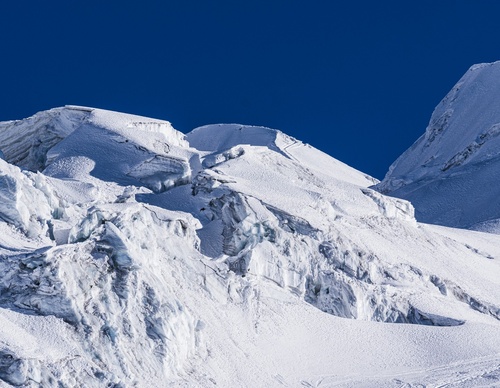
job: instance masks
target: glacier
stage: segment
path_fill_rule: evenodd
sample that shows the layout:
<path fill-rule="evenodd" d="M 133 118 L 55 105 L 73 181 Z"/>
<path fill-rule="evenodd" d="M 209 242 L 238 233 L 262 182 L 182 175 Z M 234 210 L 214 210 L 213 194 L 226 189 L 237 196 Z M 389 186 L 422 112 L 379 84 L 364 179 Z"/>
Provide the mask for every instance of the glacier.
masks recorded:
<path fill-rule="evenodd" d="M 326 386 L 493 386 L 500 383 L 500 247 L 498 235 L 417 222 L 413 205 L 405 199 L 386 196 L 379 187 L 396 187 L 400 181 L 379 181 L 276 129 L 235 124 L 218 124 L 198 128 L 185 135 L 173 128 L 170 122 L 87 107 L 67 106 L 37 113 L 31 118 L 0 123 L 0 373 L 0 386 L 97 387 Z M 481 149 L 487 149 L 496 136 L 494 130 L 481 138 Z"/>

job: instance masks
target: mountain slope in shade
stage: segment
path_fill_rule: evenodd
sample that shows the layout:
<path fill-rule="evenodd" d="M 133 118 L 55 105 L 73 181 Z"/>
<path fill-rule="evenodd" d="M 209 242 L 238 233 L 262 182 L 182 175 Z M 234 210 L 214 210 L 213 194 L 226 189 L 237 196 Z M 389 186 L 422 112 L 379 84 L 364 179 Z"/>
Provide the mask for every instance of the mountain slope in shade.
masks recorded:
<path fill-rule="evenodd" d="M 411 203 L 383 195 L 369 188 L 376 180 L 283 133 L 267 128 L 231 124 L 200 127 L 185 136 L 164 121 L 90 108 L 70 106 L 39 113 L 26 120 L 0 123 L 0 196 L 0 381 L 6 386 L 229 387 L 336 386 L 464 385 L 481 386 L 500 382 L 500 323 L 499 236 L 417 223 Z"/>
<path fill-rule="evenodd" d="M 418 221 L 457 227 L 473 228 L 486 231 L 499 232 L 500 206 L 500 147 L 500 62 L 472 66 L 435 109 L 425 133 L 403 154 L 394 162 L 385 178 L 376 188 L 383 193 L 410 200 L 415 207 Z"/>

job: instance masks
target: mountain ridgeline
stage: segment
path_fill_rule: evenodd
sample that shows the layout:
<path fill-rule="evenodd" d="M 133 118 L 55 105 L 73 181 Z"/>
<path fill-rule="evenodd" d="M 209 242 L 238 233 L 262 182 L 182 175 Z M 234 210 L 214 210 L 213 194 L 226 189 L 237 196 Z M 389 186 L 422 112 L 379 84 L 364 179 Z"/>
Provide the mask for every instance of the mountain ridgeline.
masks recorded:
<path fill-rule="evenodd" d="M 500 178 L 500 110 L 498 106 L 500 99 L 500 62 L 472 66 L 435 109 L 425 133 L 404 153 L 391 166 L 385 178 L 376 188 L 383 193 L 410 200 L 416 209 L 416 214 L 419 221 L 455 227 L 476 229 L 496 233 L 500 232 L 500 187 L 498 183 Z"/>
<path fill-rule="evenodd" d="M 498 351 L 500 347 L 500 236 L 439 225 L 495 231 L 500 209 L 495 197 L 500 114 L 494 107 L 500 96 L 500 64 L 474 65 L 436 109 L 425 135 L 394 163 L 382 183 L 281 132 L 269 128 L 230 124 L 204 126 L 184 135 L 166 121 L 78 106 L 55 108 L 23 120 L 0 123 L 0 384 L 8 386 L 68 386 L 109 387 L 314 386 L 320 385 L 381 386 L 459 384 L 466 379 L 472 387 L 500 379 Z"/>

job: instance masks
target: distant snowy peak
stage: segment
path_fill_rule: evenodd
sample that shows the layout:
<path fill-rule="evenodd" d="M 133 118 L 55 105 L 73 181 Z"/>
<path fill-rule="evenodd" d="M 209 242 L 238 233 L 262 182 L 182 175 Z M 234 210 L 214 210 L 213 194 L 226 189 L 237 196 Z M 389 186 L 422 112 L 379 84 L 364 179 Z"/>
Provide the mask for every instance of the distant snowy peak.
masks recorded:
<path fill-rule="evenodd" d="M 500 62 L 472 66 L 435 109 L 425 133 L 404 153 L 391 166 L 385 178 L 376 188 L 381 192 L 410 200 L 414 203 L 420 220 L 426 222 L 434 222 L 451 226 L 469 227 L 476 223 L 486 221 L 500 217 L 500 206 L 490 200 L 498 197 L 500 190 L 497 173 L 500 154 Z"/>
<path fill-rule="evenodd" d="M 394 162 L 380 187 L 384 191 L 391 191 L 401 186 L 421 178 L 440 175 L 457 167 L 492 159 L 500 155 L 500 62 L 476 65 L 472 66 L 434 110 L 425 133 L 404 153 Z"/>

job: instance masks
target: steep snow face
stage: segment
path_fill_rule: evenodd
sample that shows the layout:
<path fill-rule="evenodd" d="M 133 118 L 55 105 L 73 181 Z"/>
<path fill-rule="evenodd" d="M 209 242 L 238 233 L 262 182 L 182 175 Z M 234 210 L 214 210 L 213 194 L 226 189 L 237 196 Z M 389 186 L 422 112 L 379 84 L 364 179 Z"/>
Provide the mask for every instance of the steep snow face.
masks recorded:
<path fill-rule="evenodd" d="M 500 219 L 500 203 L 496 200 L 500 194 L 500 187 L 497 183 L 500 177 L 500 112 L 498 105 L 500 98 L 500 62 L 472 66 L 435 109 L 425 133 L 420 139 L 394 162 L 382 183 L 375 187 L 381 192 L 410 200 L 416 208 L 417 220 L 444 225 L 494 231 L 494 219 Z"/>
<path fill-rule="evenodd" d="M 22 120 L 4 122 L 0 123 L 0 148 L 4 159 L 11 163 L 32 171 L 41 170 L 45 167 L 46 157 L 47 151 L 63 139 L 82 123 L 87 115 L 86 110 L 79 110 L 58 108 L 47 111 L 40 112 L 29 118 Z"/>
<path fill-rule="evenodd" d="M 0 124 L 0 146 L 6 158 L 0 162 L 0 379 L 10 385 L 75 386 L 316 386 L 323 380 L 332 385 L 345 383 L 393 386 L 406 379 L 409 384 L 460 381 L 465 373 L 469 382 L 480 384 L 486 374 L 494 381 L 500 380 L 497 351 L 500 346 L 500 293 L 498 236 L 417 224 L 410 202 L 385 196 L 369 188 L 376 180 L 281 132 L 267 128 L 235 125 L 215 125 L 198 128 L 185 136 L 174 130 L 168 122 L 90 108 L 64 107 L 34 115 L 45 120 L 67 117 L 61 127 L 53 123 L 49 145 L 42 143 L 41 152 L 29 153 L 32 139 L 49 131 L 38 119 Z M 20 128 L 18 143 L 27 149 L 22 159 L 14 158 L 16 128 Z M 447 364 L 438 377 L 430 368 Z"/>

